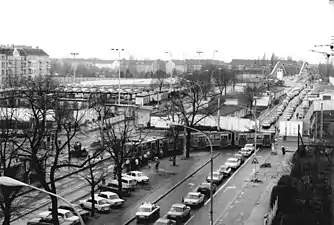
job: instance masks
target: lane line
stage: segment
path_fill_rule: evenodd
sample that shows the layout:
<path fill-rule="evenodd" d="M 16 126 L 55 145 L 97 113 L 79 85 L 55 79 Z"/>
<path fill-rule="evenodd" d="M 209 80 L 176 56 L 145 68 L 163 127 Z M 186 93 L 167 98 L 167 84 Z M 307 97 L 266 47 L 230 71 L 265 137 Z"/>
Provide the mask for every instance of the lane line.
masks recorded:
<path fill-rule="evenodd" d="M 233 199 L 233 200 L 230 201 L 222 212 L 214 222 L 213 225 L 217 224 L 221 219 L 223 216 L 226 217 L 226 216 L 223 215 L 226 213 L 228 214 L 228 212 L 226 212 L 229 207 L 234 203 L 239 196 L 240 194 L 248 184 L 248 182 L 245 182 L 245 183 L 237 194 Z M 259 165 L 265 162 L 271 155 L 270 152 L 259 164 Z"/>

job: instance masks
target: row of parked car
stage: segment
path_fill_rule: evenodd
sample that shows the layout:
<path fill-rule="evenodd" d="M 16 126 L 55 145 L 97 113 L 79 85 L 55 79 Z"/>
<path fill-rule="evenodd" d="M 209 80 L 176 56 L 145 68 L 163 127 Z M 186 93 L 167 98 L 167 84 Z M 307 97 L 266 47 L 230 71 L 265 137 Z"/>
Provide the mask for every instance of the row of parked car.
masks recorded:
<path fill-rule="evenodd" d="M 291 102 L 291 100 L 295 98 L 302 90 L 302 88 L 297 87 L 288 92 L 286 97 L 273 113 L 273 115 L 265 120 L 262 124 L 262 128 L 267 129 L 271 127 L 272 125 L 276 123 L 279 118 L 283 113 L 285 109 Z"/>
<path fill-rule="evenodd" d="M 295 112 L 297 107 L 303 102 L 303 100 L 309 91 L 304 89 L 305 90 L 303 90 L 299 92 L 297 97 L 293 96 L 295 97 L 289 102 L 285 115 L 284 114 L 283 118 L 288 121 L 293 117 L 294 113 Z M 298 117 L 299 119 L 301 115 L 299 115 Z M 283 113 L 282 111 L 281 114 Z M 304 116 L 303 114 L 302 117 Z"/>
<path fill-rule="evenodd" d="M 94 200 L 91 198 L 80 200 L 78 204 L 72 204 L 83 219 L 84 220 L 88 220 L 90 216 L 90 211 L 94 208 L 97 212 L 104 213 L 108 213 L 114 208 L 123 207 L 125 200 L 122 198 L 125 196 L 130 196 L 132 192 L 136 189 L 137 184 L 145 184 L 149 183 L 150 178 L 140 171 L 131 171 L 125 174 L 122 174 L 122 190 L 123 191 L 119 192 L 118 187 L 118 181 L 115 179 L 109 181 L 105 184 L 99 185 L 99 192 L 94 195 Z M 80 221 L 73 208 L 67 205 L 60 205 L 57 210 L 59 217 L 59 221 L 61 225 L 73 225 L 80 224 Z M 51 212 L 52 208 L 51 207 L 46 211 L 38 214 L 35 218 L 28 221 L 26 225 L 51 225 L 53 224 Z"/>
<path fill-rule="evenodd" d="M 177 203 L 172 205 L 170 209 L 164 217 L 160 219 L 160 208 L 158 205 L 148 202 L 143 203 L 139 208 L 136 214 L 137 222 L 140 223 L 145 223 L 155 221 L 154 225 L 174 225 L 178 223 L 187 221 L 191 216 L 191 210 L 197 207 L 201 207 L 210 196 L 211 188 L 211 173 L 206 179 L 206 181 L 202 183 L 194 190 L 190 192 L 183 198 L 182 203 Z M 246 158 L 251 156 L 255 151 L 255 144 L 246 144 L 234 157 L 228 158 L 226 162 L 222 165 L 221 165 L 217 171 L 213 172 L 212 181 L 213 185 L 212 186 L 213 193 L 215 193 L 219 185 L 223 183 L 224 179 L 232 175 L 232 173 L 236 170 L 245 162 Z"/>

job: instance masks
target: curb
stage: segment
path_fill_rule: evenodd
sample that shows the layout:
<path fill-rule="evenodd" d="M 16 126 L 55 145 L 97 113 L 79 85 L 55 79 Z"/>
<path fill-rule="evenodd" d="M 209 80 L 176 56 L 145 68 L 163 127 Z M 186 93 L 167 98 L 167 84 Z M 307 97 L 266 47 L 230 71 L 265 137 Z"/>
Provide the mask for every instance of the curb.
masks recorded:
<path fill-rule="evenodd" d="M 177 183 L 172 187 L 164 193 L 157 198 L 157 199 L 152 202 L 155 204 L 159 202 L 159 201 L 165 197 L 179 186 L 189 179 L 190 178 L 207 165 L 211 162 L 211 157 L 209 160 L 204 163 L 204 164 L 200 166 L 188 175 L 183 179 Z M 122 224 L 124 225 L 128 225 L 136 219 L 135 215 L 134 217 L 133 217 L 124 223 Z M 214 159 L 220 155 L 220 153 L 218 153 L 214 155 L 213 158 Z"/>

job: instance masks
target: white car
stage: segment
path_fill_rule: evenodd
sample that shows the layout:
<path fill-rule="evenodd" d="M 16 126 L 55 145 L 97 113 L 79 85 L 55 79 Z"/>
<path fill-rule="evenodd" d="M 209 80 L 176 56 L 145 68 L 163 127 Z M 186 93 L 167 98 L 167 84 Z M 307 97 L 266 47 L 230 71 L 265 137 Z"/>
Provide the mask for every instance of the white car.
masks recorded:
<path fill-rule="evenodd" d="M 68 221 L 74 223 L 79 223 L 80 221 L 79 217 L 74 215 L 71 211 L 63 209 L 58 209 L 57 212 L 58 210 L 58 215 L 61 217 L 66 221 Z M 52 212 L 50 211 L 47 211 L 40 213 L 38 216 L 42 218 L 46 218 L 50 216 L 51 214 L 52 216 Z"/>
<path fill-rule="evenodd" d="M 148 183 L 149 181 L 149 177 L 144 174 L 143 172 L 137 171 L 131 171 L 126 174 L 124 175 L 127 176 L 128 176 L 134 179 L 139 183 Z"/>
<path fill-rule="evenodd" d="M 95 205 L 95 209 L 100 212 L 110 212 L 111 208 L 111 205 L 107 203 L 106 199 L 99 197 L 94 199 Z M 90 209 L 91 211 L 92 207 L 92 204 L 93 200 L 91 199 L 87 199 L 85 200 L 81 200 L 79 201 L 79 205 L 83 208 Z"/>
<path fill-rule="evenodd" d="M 97 197 L 103 198 L 105 199 L 107 203 L 111 205 L 111 206 L 118 207 L 122 206 L 124 204 L 124 200 L 120 198 L 119 197 L 116 193 L 106 191 L 104 192 L 100 192 L 100 193 L 95 195 L 95 198 L 99 198 Z"/>
<path fill-rule="evenodd" d="M 139 208 L 135 215 L 136 215 L 137 221 L 141 221 L 144 220 L 146 221 L 158 219 L 160 216 L 160 207 L 155 204 L 153 204 L 149 202 L 144 202 Z"/>
<path fill-rule="evenodd" d="M 255 151 L 255 144 L 244 144 L 246 145 L 242 148 L 245 149 L 249 149 L 253 151 Z"/>
<path fill-rule="evenodd" d="M 235 158 L 228 158 L 226 162 L 225 161 L 225 165 L 232 168 L 233 169 L 237 169 L 239 166 L 240 168 L 241 162 L 239 159 Z"/>
<path fill-rule="evenodd" d="M 248 148 L 243 148 L 239 151 L 242 156 L 247 157 L 251 156 L 253 152 L 254 151 Z"/>
<path fill-rule="evenodd" d="M 218 184 L 222 182 L 224 177 L 224 175 L 222 173 L 218 172 L 214 172 L 212 173 L 213 183 Z M 211 178 L 211 174 L 209 174 L 206 179 L 208 183 L 209 182 L 210 184 Z"/>
<path fill-rule="evenodd" d="M 199 206 L 205 203 L 204 202 L 205 195 L 199 192 L 189 192 L 191 193 L 187 193 L 189 194 L 184 198 L 183 203 L 189 206 Z"/>
<path fill-rule="evenodd" d="M 224 176 L 228 176 L 232 174 L 232 170 L 231 167 L 230 167 L 226 165 L 223 165 L 219 167 L 218 172 L 224 175 Z"/>

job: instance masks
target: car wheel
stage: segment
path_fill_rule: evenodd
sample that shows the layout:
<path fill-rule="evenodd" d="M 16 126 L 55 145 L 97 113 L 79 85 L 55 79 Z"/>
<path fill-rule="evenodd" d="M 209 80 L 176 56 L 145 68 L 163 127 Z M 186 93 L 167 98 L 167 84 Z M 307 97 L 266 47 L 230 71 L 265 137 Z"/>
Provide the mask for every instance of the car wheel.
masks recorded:
<path fill-rule="evenodd" d="M 84 204 L 82 204 L 78 205 L 82 208 L 85 208 Z"/>

